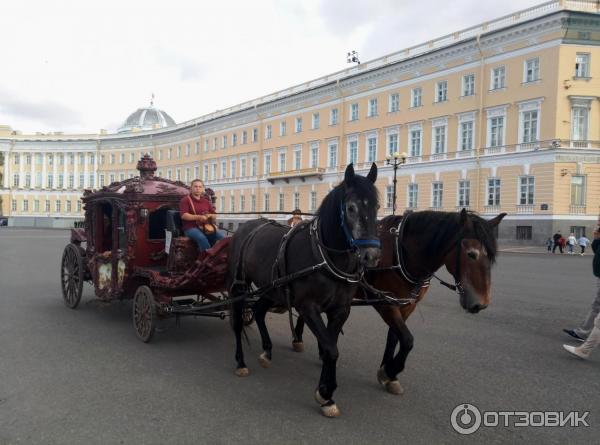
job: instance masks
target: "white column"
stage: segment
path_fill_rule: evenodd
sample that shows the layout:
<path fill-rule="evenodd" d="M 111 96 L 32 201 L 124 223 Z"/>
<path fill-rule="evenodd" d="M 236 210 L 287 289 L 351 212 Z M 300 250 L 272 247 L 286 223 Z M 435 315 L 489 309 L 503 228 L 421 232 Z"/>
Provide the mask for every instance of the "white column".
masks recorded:
<path fill-rule="evenodd" d="M 48 188 L 47 187 L 47 168 L 46 164 L 47 160 L 47 156 L 46 153 L 42 153 L 42 184 L 40 185 L 42 189 Z"/>
<path fill-rule="evenodd" d="M 4 154 L 4 169 L 3 174 L 4 172 L 3 179 L 3 188 L 9 188 L 9 178 L 10 174 L 9 169 L 9 164 L 11 160 L 9 158 L 9 151 L 5 151 Z"/>
<path fill-rule="evenodd" d="M 53 177 L 53 189 L 57 189 L 58 177 L 57 175 L 58 153 L 53 153 L 53 167 L 52 171 Z"/>
<path fill-rule="evenodd" d="M 31 179 L 31 188 L 35 188 L 36 184 L 35 166 L 36 158 L 35 153 L 32 152 L 30 153 L 31 159 L 30 173 Z"/>
<path fill-rule="evenodd" d="M 63 152 L 63 181 L 62 188 L 63 190 L 67 188 L 68 180 L 68 175 L 67 166 L 69 158 L 68 153 L 69 152 Z"/>
<path fill-rule="evenodd" d="M 26 153 L 20 153 L 19 155 L 20 159 L 19 168 L 19 182 L 20 186 L 24 188 L 26 184 L 25 183 L 25 169 L 26 157 Z"/>
<path fill-rule="evenodd" d="M 78 188 L 78 161 L 79 161 L 77 152 L 75 152 L 74 155 L 73 160 L 74 158 L 73 167 L 73 175 L 74 179 L 73 184 L 73 188 L 76 189 Z"/>
<path fill-rule="evenodd" d="M 88 167 L 89 159 L 89 155 L 88 153 L 84 153 L 84 189 L 85 189 L 89 187 L 89 174 Z"/>
<path fill-rule="evenodd" d="M 95 155 L 95 159 L 93 171 L 94 175 L 94 189 L 99 189 L 99 162 L 100 154 L 99 150 L 96 150 Z"/>

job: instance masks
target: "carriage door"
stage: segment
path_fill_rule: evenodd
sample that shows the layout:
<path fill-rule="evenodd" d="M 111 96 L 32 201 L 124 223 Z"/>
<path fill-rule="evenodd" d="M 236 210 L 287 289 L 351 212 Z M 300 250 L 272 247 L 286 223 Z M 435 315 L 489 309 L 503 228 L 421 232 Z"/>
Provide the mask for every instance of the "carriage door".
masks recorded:
<path fill-rule="evenodd" d="M 127 245 L 127 234 L 126 213 L 123 209 L 116 205 L 113 205 L 113 220 L 114 224 L 113 235 L 113 245 L 112 260 L 113 258 L 112 271 L 113 295 L 121 294 L 126 265 Z"/>

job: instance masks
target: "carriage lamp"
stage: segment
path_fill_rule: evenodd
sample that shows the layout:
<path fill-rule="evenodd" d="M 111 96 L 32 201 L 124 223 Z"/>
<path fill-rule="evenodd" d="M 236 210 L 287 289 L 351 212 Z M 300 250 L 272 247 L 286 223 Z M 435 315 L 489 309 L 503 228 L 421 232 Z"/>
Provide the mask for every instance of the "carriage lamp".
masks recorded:
<path fill-rule="evenodd" d="M 147 208 L 141 208 L 140 211 L 140 218 L 144 223 L 147 219 L 149 214 L 149 212 Z"/>
<path fill-rule="evenodd" d="M 396 196 L 397 174 L 397 170 L 400 165 L 406 163 L 407 155 L 405 152 L 400 153 L 396 151 L 386 156 L 386 165 L 391 165 L 393 168 L 393 193 L 392 200 L 393 198 L 392 207 L 392 214 L 395 215 L 396 207 Z"/>

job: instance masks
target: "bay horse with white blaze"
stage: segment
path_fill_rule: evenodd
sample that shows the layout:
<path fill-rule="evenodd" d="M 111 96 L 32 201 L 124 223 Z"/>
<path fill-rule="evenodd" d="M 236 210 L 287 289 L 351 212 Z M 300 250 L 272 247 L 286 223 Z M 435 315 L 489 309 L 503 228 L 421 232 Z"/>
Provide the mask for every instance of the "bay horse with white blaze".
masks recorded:
<path fill-rule="evenodd" d="M 255 321 L 260 332 L 263 350 L 258 362 L 265 368 L 271 365 L 272 345 L 265 321 L 266 312 L 273 306 L 293 308 L 300 314 L 321 345 L 322 351 L 322 370 L 315 397 L 326 417 L 338 417 L 339 411 L 332 397 L 337 385 L 336 381 L 337 343 L 340 332 L 350 312 L 351 302 L 363 277 L 365 267 L 374 267 L 378 263 L 380 252 L 377 228 L 378 193 L 374 185 L 377 175 L 377 166 L 373 164 L 366 178 L 355 174 L 351 163 L 346 169 L 344 180 L 325 197 L 314 218 L 290 228 L 261 218 L 244 223 L 233 236 L 230 245 L 228 286 L 232 300 L 231 315 L 236 341 L 237 376 L 249 375 L 242 348 L 243 316 L 246 300 L 252 284 L 257 287 L 260 297 L 254 304 Z M 327 326 L 321 317 L 321 312 L 327 315 Z"/>
<path fill-rule="evenodd" d="M 413 337 L 405 322 L 427 291 L 434 273 L 444 265 L 455 281 L 454 285 L 442 283 L 459 293 L 459 303 L 467 312 L 475 314 L 488 307 L 491 297 L 491 269 L 497 253 L 497 245 L 493 230 L 507 214 L 503 213 L 488 221 L 464 209 L 460 212 L 444 212 L 434 211 L 408 212 L 402 216 L 388 216 L 380 222 L 378 231 L 382 247 L 380 266 L 367 271 L 368 283 L 379 290 L 391 292 L 397 297 L 413 297 L 415 302 L 404 306 L 377 303 L 374 308 L 389 326 L 383 359 L 377 374 L 378 381 L 392 394 L 402 394 L 404 391 L 396 376 L 403 371 L 407 357 L 413 346 Z M 303 320 L 300 315 L 295 329 L 293 346 L 296 351 L 302 351 Z M 363 294 L 359 292 L 356 298 L 364 298 Z M 395 353 L 398 343 L 400 349 Z"/>

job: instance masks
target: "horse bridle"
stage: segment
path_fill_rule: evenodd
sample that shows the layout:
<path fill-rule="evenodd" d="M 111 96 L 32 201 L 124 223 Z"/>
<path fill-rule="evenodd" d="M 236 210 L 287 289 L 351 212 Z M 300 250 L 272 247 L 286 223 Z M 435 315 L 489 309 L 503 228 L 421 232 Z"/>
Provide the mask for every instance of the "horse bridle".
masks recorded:
<path fill-rule="evenodd" d="M 424 287 L 428 285 L 432 277 L 438 280 L 444 286 L 456 292 L 462 298 L 465 292 L 461 279 L 461 260 L 462 242 L 464 238 L 464 232 L 462 229 L 456 239 L 456 254 L 455 273 L 452 275 L 455 281 L 454 285 L 447 282 L 438 277 L 434 272 L 430 273 L 425 279 L 418 279 L 411 276 L 407 270 L 403 254 L 402 244 L 405 227 L 410 213 L 403 215 L 397 227 L 389 228 L 390 234 L 396 238 L 394 245 L 395 260 L 397 263 L 392 265 L 388 269 L 399 271 L 403 279 L 416 286 Z M 444 257 L 453 248 L 451 247 L 441 256 Z"/>
<path fill-rule="evenodd" d="M 341 226 L 345 236 L 348 243 L 353 249 L 357 250 L 362 247 L 365 248 L 373 247 L 374 248 L 380 248 L 381 244 L 379 238 L 374 238 L 370 239 L 368 238 L 364 238 L 354 239 L 351 232 L 347 226 L 346 221 L 345 206 L 343 200 L 340 204 L 340 216 Z"/>

